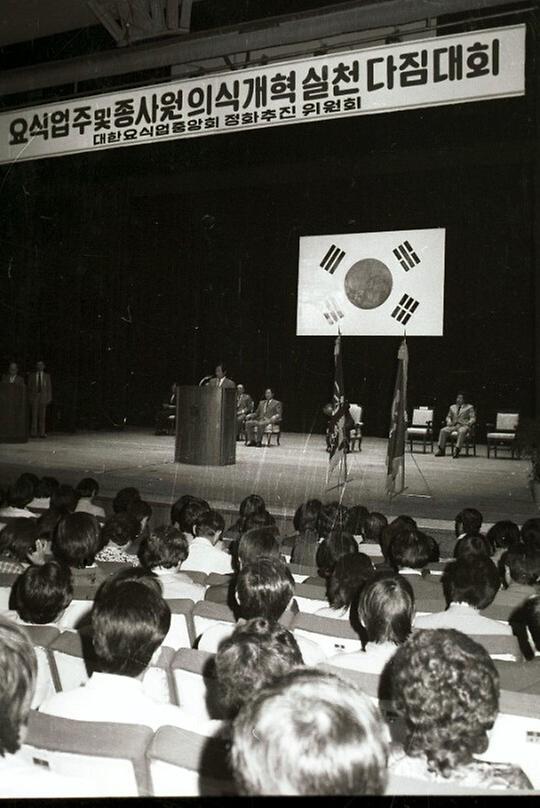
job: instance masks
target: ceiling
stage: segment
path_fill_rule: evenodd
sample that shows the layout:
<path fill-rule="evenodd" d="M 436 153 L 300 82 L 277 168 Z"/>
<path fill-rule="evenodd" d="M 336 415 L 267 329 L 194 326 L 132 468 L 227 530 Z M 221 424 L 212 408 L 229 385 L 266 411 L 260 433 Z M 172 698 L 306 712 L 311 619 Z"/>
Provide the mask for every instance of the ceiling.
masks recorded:
<path fill-rule="evenodd" d="M 0 46 L 10 45 L 64 32 L 96 25 L 97 19 L 84 0 L 0 0 Z"/>

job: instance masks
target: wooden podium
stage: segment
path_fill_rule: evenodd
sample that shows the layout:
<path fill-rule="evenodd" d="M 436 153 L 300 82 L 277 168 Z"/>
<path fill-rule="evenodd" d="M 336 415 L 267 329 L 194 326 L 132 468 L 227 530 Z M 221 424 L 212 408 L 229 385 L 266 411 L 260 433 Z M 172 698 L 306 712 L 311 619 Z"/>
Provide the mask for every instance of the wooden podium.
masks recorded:
<path fill-rule="evenodd" d="M 27 409 L 26 386 L 23 385 L 11 384 L 7 382 L 0 382 L 0 443 L 22 443 L 28 441 L 28 422 L 29 418 Z"/>
<path fill-rule="evenodd" d="M 205 386 L 179 386 L 177 389 L 175 462 L 196 465 L 227 465 L 236 463 L 236 389 Z"/>

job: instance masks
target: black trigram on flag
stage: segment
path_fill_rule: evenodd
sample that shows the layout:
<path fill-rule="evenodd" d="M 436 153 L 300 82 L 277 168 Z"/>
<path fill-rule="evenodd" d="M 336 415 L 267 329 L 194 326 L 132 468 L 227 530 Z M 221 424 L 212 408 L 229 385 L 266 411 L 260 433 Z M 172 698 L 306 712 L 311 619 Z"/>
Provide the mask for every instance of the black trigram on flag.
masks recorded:
<path fill-rule="evenodd" d="M 400 300 L 399 303 L 394 309 L 391 315 L 395 319 L 402 324 L 406 325 L 416 310 L 420 302 L 406 294 L 404 294 Z"/>
<path fill-rule="evenodd" d="M 345 256 L 345 252 L 335 245 L 332 245 L 324 257 L 320 264 L 320 267 L 332 275 L 334 273 Z"/>
<path fill-rule="evenodd" d="M 344 317 L 344 314 L 340 307 L 333 298 L 328 298 L 325 302 L 326 308 L 323 312 L 325 318 L 330 325 L 334 324 Z"/>
<path fill-rule="evenodd" d="M 421 262 L 420 259 L 412 247 L 409 241 L 407 240 L 392 250 L 392 251 L 406 272 L 408 271 Z"/>

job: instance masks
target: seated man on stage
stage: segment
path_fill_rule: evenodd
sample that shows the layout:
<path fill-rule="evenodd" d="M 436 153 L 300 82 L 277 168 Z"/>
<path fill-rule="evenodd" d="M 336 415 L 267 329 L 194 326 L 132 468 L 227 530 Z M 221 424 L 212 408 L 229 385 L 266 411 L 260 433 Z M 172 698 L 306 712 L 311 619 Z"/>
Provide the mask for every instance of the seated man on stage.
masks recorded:
<path fill-rule="evenodd" d="M 25 383 L 23 379 L 18 373 L 18 364 L 12 361 L 9 365 L 7 373 L 2 375 L 2 382 L 7 383 L 25 386 Z"/>
<path fill-rule="evenodd" d="M 240 440 L 240 435 L 243 430 L 244 423 L 247 415 L 251 414 L 253 412 L 254 404 L 252 398 L 245 391 L 243 384 L 238 384 L 237 387 L 236 413 L 237 417 L 237 440 Z"/>
<path fill-rule="evenodd" d="M 451 405 L 446 418 L 446 426 L 441 429 L 439 435 L 439 448 L 435 455 L 437 457 L 444 456 L 446 444 L 448 437 L 456 430 L 457 436 L 453 457 L 456 458 L 460 455 L 461 449 L 470 429 L 476 422 L 476 416 L 474 406 L 467 402 L 467 398 L 465 394 L 461 392 L 457 394 L 456 403 Z"/>
<path fill-rule="evenodd" d="M 282 417 L 282 403 L 274 399 L 272 388 L 265 389 L 265 399 L 260 401 L 256 410 L 253 414 L 247 415 L 245 420 L 246 440 L 246 446 L 261 446 L 265 428 L 270 424 L 281 423 Z"/>
<path fill-rule="evenodd" d="M 156 422 L 155 435 L 163 435 L 168 433 L 169 417 L 176 414 L 176 383 L 173 383 L 171 387 L 171 394 L 167 400 L 162 404 L 162 408 L 156 415 Z"/>

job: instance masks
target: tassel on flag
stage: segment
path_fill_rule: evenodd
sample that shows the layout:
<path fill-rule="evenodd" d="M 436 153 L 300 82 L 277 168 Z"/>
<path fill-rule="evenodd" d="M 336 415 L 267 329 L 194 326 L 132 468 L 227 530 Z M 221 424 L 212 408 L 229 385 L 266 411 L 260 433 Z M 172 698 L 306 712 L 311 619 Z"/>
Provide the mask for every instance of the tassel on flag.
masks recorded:
<path fill-rule="evenodd" d="M 332 403 L 333 413 L 329 423 L 330 445 L 329 462 L 327 480 L 339 465 L 340 470 L 340 479 L 347 480 L 346 456 L 345 421 L 344 387 L 341 348 L 341 335 L 339 334 L 335 341 L 334 353 L 335 375 Z"/>
<path fill-rule="evenodd" d="M 390 498 L 402 492 L 405 488 L 405 464 L 406 410 L 407 404 L 406 400 L 408 367 L 408 351 L 406 342 L 404 338 L 398 352 L 398 367 L 392 404 L 391 419 L 387 453 L 387 469 L 386 492 Z"/>

